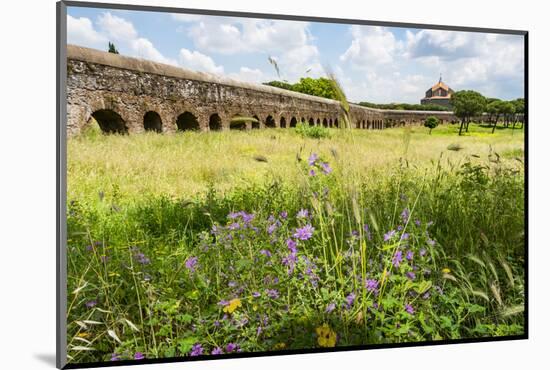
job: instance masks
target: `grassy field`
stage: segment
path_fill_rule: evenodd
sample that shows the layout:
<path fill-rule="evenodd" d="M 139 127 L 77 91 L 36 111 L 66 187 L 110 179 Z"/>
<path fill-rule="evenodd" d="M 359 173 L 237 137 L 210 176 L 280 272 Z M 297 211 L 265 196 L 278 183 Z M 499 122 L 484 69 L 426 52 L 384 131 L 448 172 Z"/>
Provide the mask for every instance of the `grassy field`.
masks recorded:
<path fill-rule="evenodd" d="M 366 173 L 373 170 L 381 170 L 395 165 L 400 158 L 405 158 L 412 164 L 419 166 L 430 166 L 431 161 L 441 158 L 457 163 L 466 159 L 474 160 L 473 154 L 486 159 L 491 149 L 506 158 L 523 157 L 523 131 L 499 130 L 493 135 L 488 128 L 472 126 L 468 135 L 457 138 L 458 125 L 443 125 L 434 130 L 432 135 L 427 135 L 428 129 L 421 127 L 375 131 L 371 130 L 330 130 L 331 138 L 322 140 L 301 137 L 292 130 L 281 129 L 201 133 L 182 133 L 174 135 L 143 134 L 129 137 L 112 135 L 70 140 L 68 146 L 68 182 L 69 197 L 97 197 L 98 191 L 109 192 L 114 189 L 132 199 L 151 194 L 169 194 L 177 197 L 188 196 L 203 192 L 212 185 L 219 190 L 226 190 L 238 186 L 265 181 L 265 176 L 278 176 L 292 182 L 300 177 L 301 170 L 296 158 L 306 159 L 313 152 L 329 156 L 335 152 L 344 169 L 360 173 Z M 452 144 L 459 144 L 463 149 L 459 151 L 446 150 Z"/>
<path fill-rule="evenodd" d="M 220 355 L 237 352 L 250 352 L 511 335 L 523 334 L 524 274 L 524 205 L 523 130 L 499 129 L 493 135 L 490 128 L 472 124 L 468 135 L 457 137 L 458 126 L 439 126 L 431 134 L 423 127 L 377 131 L 355 130 L 330 130 L 330 137 L 318 140 L 301 136 L 293 129 L 277 129 L 167 135 L 102 136 L 92 132 L 68 141 L 68 343 L 69 362 L 136 360 L 159 357 Z"/>

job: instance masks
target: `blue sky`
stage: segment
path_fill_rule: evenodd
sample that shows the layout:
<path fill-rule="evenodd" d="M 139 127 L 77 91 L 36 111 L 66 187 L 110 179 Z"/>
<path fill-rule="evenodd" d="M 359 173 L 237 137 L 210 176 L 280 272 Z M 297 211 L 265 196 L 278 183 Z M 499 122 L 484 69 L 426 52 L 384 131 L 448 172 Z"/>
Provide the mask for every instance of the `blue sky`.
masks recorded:
<path fill-rule="evenodd" d="M 269 56 L 277 61 L 282 79 L 292 83 L 303 77 L 320 77 L 331 71 L 337 76 L 350 102 L 368 101 L 380 103 L 400 102 L 419 103 L 426 90 L 436 82 L 441 73 L 445 82 L 455 90 L 474 89 L 490 97 L 513 99 L 523 96 L 524 82 L 524 53 L 522 36 L 367 26 L 227 17 L 68 7 L 68 43 L 105 50 L 109 41 L 113 42 L 122 54 L 226 76 L 236 79 L 259 83 L 279 79 L 274 67 L 268 62 Z"/>

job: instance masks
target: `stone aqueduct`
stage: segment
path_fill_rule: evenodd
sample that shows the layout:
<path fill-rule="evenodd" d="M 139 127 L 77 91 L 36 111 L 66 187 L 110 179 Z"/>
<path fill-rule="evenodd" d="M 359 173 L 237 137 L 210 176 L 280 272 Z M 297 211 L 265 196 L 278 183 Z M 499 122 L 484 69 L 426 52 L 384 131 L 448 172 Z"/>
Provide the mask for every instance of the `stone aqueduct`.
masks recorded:
<path fill-rule="evenodd" d="M 213 75 L 72 45 L 67 46 L 67 129 L 70 136 L 79 133 L 94 117 L 104 132 L 123 133 L 137 133 L 149 130 L 168 133 L 180 130 L 203 130 L 251 129 L 275 127 L 284 128 L 293 127 L 302 120 L 312 125 L 322 125 L 326 127 L 338 127 L 342 121 L 342 110 L 338 101 L 303 94 L 263 85 L 247 83 Z M 428 115 L 436 115 L 443 121 L 457 120 L 451 112 L 432 112 L 372 109 L 352 104 L 350 108 L 352 127 L 364 129 L 378 129 L 422 123 Z M 258 122 L 235 122 L 234 117 L 254 117 Z"/>

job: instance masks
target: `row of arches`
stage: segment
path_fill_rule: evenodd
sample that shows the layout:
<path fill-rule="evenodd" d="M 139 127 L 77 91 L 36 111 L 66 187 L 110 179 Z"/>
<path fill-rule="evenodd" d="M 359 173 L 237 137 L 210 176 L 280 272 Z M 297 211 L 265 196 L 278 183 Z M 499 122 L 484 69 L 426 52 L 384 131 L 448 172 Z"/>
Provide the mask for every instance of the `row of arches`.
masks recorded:
<path fill-rule="evenodd" d="M 272 115 L 268 115 L 263 122 L 266 128 L 290 128 L 295 127 L 299 122 L 303 122 L 311 126 L 322 126 L 328 128 L 339 128 L 339 123 L 338 118 L 318 117 L 291 115 L 286 116 L 282 115 L 278 118 L 278 122 Z M 128 133 L 128 127 L 122 116 L 113 110 L 107 109 L 101 109 L 92 113 L 92 116 L 97 122 L 102 131 L 106 133 L 114 133 L 123 134 Z M 198 117 L 190 111 L 186 111 L 177 116 L 175 126 L 178 131 L 197 131 L 201 130 L 201 126 Z M 231 129 L 243 130 L 248 129 L 259 129 L 261 126 L 261 121 L 258 115 L 254 115 L 248 119 L 243 115 L 240 114 L 233 116 L 227 128 Z M 143 117 L 143 130 L 160 133 L 163 132 L 163 122 L 161 116 L 156 111 L 147 111 Z M 357 120 L 355 127 L 365 129 L 384 129 L 383 120 Z M 224 128 L 222 117 L 217 113 L 213 113 L 208 118 L 208 130 L 213 131 L 218 131 Z"/>

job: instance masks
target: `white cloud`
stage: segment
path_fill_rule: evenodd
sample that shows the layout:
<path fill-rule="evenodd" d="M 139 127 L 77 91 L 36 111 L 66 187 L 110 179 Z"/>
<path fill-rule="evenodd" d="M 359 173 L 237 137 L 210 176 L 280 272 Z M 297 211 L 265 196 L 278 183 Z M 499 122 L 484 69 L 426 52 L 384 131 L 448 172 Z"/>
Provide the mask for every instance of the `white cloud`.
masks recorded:
<path fill-rule="evenodd" d="M 129 42 L 130 47 L 134 55 L 141 58 L 146 59 L 157 62 L 162 63 L 173 65 L 177 65 L 177 61 L 169 58 L 164 57 L 154 46 L 150 40 L 143 38 L 137 38 Z"/>
<path fill-rule="evenodd" d="M 292 81 L 304 75 L 307 69 L 312 73 L 322 73 L 319 61 L 319 51 L 313 43 L 313 39 L 309 31 L 309 23 L 292 21 L 203 16 L 191 16 L 173 15 L 174 19 L 182 21 L 187 25 L 184 29 L 186 33 L 192 40 L 197 50 L 209 53 L 229 55 L 243 55 L 251 53 L 264 53 L 267 64 L 268 57 L 276 58 L 281 74 L 281 78 Z"/>
<path fill-rule="evenodd" d="M 107 43 L 105 36 L 96 31 L 93 27 L 91 20 L 85 17 L 75 18 L 70 15 L 67 15 L 67 42 L 71 44 L 99 47 Z"/>
<path fill-rule="evenodd" d="M 232 73 L 228 74 L 228 77 L 238 80 L 243 81 L 255 83 L 261 83 L 266 81 L 266 77 L 262 71 L 258 69 L 255 69 L 243 66 L 237 73 Z"/>
<path fill-rule="evenodd" d="M 179 61 L 181 66 L 194 70 L 217 74 L 224 74 L 224 66 L 217 66 L 211 57 L 208 56 L 197 51 L 191 51 L 182 47 L 179 54 Z"/>
<path fill-rule="evenodd" d="M 99 27 L 111 40 L 118 41 L 128 41 L 136 39 L 138 36 L 138 34 L 132 23 L 120 17 L 112 15 L 109 11 L 99 16 L 97 23 Z"/>
<path fill-rule="evenodd" d="M 402 46 L 402 42 L 396 39 L 393 33 L 386 28 L 382 27 L 368 27 L 355 25 L 351 27 L 351 33 L 353 37 L 351 44 L 348 48 L 345 53 L 340 56 L 340 60 L 344 62 L 350 62 L 356 67 L 364 69 L 368 69 L 373 65 L 385 64 L 392 63 L 397 54 L 401 52 Z"/>

